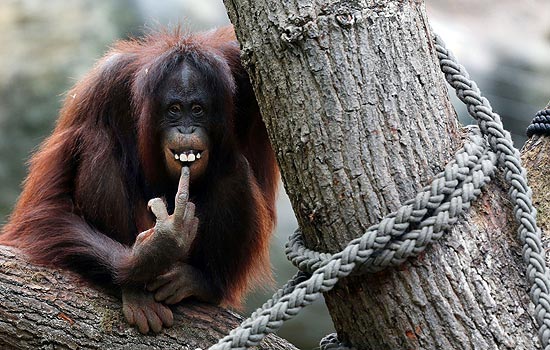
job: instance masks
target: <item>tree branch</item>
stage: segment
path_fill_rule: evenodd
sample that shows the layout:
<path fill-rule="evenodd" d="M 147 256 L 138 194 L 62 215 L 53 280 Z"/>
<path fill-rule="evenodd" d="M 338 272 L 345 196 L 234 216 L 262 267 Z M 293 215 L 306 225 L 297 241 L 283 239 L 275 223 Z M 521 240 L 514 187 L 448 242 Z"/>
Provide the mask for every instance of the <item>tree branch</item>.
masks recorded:
<path fill-rule="evenodd" d="M 213 344 L 241 321 L 241 317 L 232 311 L 218 307 L 194 302 L 186 303 L 173 309 L 175 319 L 174 326 L 158 335 L 141 335 L 138 331 L 127 324 L 122 314 L 120 299 L 115 292 L 91 286 L 72 272 L 32 265 L 25 261 L 16 249 L 0 246 L 0 325 L 0 349 L 74 349 L 81 348 L 92 349 L 96 348 L 107 349 L 204 349 Z M 269 337 L 259 349 L 296 349 L 294 346 L 277 337 Z"/>

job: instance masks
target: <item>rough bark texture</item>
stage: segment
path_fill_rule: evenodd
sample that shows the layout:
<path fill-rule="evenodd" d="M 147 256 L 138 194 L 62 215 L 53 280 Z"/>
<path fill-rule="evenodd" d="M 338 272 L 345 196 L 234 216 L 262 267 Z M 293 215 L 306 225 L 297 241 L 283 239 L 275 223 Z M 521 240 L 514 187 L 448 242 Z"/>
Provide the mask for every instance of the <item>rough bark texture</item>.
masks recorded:
<path fill-rule="evenodd" d="M 423 1 L 345 0 L 296 0 L 278 1 L 225 0 L 243 49 L 243 60 L 253 80 L 256 95 L 278 158 L 285 186 L 309 247 L 323 251 L 337 252 L 350 240 L 362 234 L 366 228 L 410 198 L 445 164 L 461 143 L 461 135 L 436 58 Z M 340 337 L 360 349 L 533 349 L 536 344 L 536 330 L 531 316 L 523 265 L 508 202 L 502 184 L 492 184 L 464 221 L 418 259 L 374 275 L 348 278 L 324 297 Z"/>
<path fill-rule="evenodd" d="M 191 349 L 206 348 L 225 335 L 240 322 L 241 317 L 231 311 L 217 307 L 198 303 L 188 303 L 174 310 L 175 320 L 174 326 L 155 336 L 143 336 L 135 329 L 128 326 L 124 319 L 119 298 L 106 290 L 99 290 L 86 284 L 75 275 L 69 272 L 30 265 L 14 249 L 0 246 L 0 349 Z M 278 337 L 271 337 L 263 343 L 261 349 L 297 349 Z"/>
<path fill-rule="evenodd" d="M 537 219 L 541 229 L 546 232 L 550 232 L 550 154 L 548 151 L 550 148 L 550 137 L 536 135 L 527 140 L 522 150 L 522 159 L 529 167 L 528 177 L 530 185 L 533 191 L 533 202 L 537 209 L 538 213 Z M 550 101 L 545 108 L 550 110 Z M 550 237 L 543 237 L 547 239 Z"/>

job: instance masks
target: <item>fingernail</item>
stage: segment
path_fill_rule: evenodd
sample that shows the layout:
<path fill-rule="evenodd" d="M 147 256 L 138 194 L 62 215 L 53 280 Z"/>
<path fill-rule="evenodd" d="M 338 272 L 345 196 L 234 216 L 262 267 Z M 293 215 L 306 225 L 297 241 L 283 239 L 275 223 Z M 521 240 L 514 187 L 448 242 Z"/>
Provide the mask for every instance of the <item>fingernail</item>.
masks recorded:
<path fill-rule="evenodd" d="M 186 175 L 189 175 L 190 170 L 189 167 L 185 166 L 182 168 L 182 173 Z"/>

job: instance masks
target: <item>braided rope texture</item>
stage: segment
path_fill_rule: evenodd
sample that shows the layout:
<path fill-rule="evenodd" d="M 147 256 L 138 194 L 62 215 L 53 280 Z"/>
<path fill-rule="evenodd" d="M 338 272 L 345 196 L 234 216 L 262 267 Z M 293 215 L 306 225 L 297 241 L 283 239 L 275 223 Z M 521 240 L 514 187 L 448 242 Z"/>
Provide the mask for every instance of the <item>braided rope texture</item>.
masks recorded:
<path fill-rule="evenodd" d="M 482 96 L 475 82 L 469 79 L 468 73 L 457 61 L 438 36 L 434 36 L 434 42 L 441 68 L 448 82 L 456 91 L 457 95 L 477 122 L 479 128 L 470 128 L 470 140 L 456 153 L 453 161 L 427 186 L 395 212 L 388 215 L 379 223 L 372 226 L 359 238 L 352 240 L 340 253 L 332 254 L 315 252 L 305 247 L 299 230 L 292 235 L 286 249 L 289 259 L 301 270 L 269 300 L 209 350 L 236 349 L 245 349 L 259 344 L 264 337 L 280 328 L 285 321 L 293 317 L 322 294 L 332 289 L 339 279 L 351 274 L 375 271 L 404 262 L 407 258 L 418 255 L 432 242 L 438 239 L 454 224 L 480 194 L 482 187 L 490 181 L 497 165 L 503 168 L 506 180 L 510 185 L 509 195 L 514 206 L 514 215 L 519 224 L 518 236 L 523 246 L 523 258 L 527 265 L 527 278 L 531 285 L 530 296 L 535 306 L 535 317 L 539 327 L 539 337 L 545 350 L 550 350 L 550 278 L 541 242 L 540 231 L 536 223 L 536 213 L 531 200 L 531 191 L 527 183 L 526 172 L 521 164 L 519 152 L 513 145 L 509 132 L 505 131 L 499 115 L 493 112 L 488 100 Z M 320 345 L 322 350 L 350 350 L 347 346 L 339 341 L 336 334 L 331 334 L 323 339 Z"/>
<path fill-rule="evenodd" d="M 539 135 L 550 135 L 550 109 L 545 109 L 538 112 L 537 113 L 531 123 L 528 127 L 526 131 L 527 136 L 530 137 L 536 134 Z"/>
<path fill-rule="evenodd" d="M 338 333 L 331 333 L 323 338 L 320 342 L 320 350 L 358 350 L 354 347 L 350 347 L 346 344 L 339 341 L 337 334 Z"/>
<path fill-rule="evenodd" d="M 479 196 L 482 187 L 490 181 L 495 169 L 496 158 L 493 153 L 489 153 L 484 140 L 477 128 L 470 128 L 470 140 L 455 155 L 454 161 L 447 165 L 443 171 L 436 176 L 430 185 L 425 187 L 412 199 L 408 201 L 396 211 L 383 218 L 381 222 L 370 227 L 362 237 L 351 242 L 357 242 L 361 250 L 370 249 L 369 256 L 354 269 L 354 274 L 379 271 L 387 267 L 400 265 L 410 257 L 417 256 L 432 242 L 440 238 L 451 226 L 457 222 L 461 214 L 468 210 L 473 200 Z M 329 254 L 316 252 L 305 247 L 301 233 L 298 229 L 290 238 L 285 251 L 290 261 L 302 271 L 312 273 L 334 257 Z M 418 227 L 411 230 L 411 226 Z"/>

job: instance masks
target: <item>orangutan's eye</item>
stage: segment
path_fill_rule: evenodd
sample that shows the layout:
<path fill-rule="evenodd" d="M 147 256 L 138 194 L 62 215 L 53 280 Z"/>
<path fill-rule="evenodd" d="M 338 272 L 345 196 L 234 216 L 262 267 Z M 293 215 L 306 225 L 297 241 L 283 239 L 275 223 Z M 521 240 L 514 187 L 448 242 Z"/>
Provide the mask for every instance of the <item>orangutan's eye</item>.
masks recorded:
<path fill-rule="evenodd" d="M 181 112 L 181 108 L 179 104 L 174 104 L 169 107 L 169 112 L 173 114 L 177 114 Z"/>
<path fill-rule="evenodd" d="M 192 113 L 195 115 L 201 115 L 203 112 L 203 107 L 201 105 L 197 104 L 193 104 L 191 108 Z"/>

